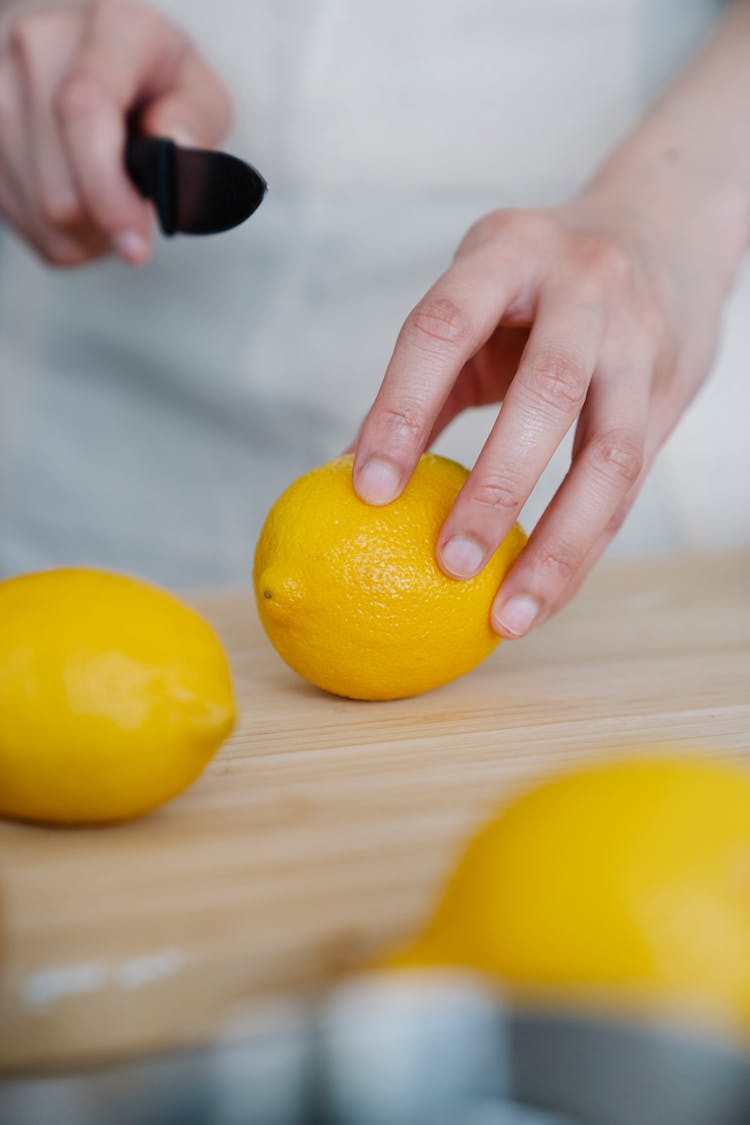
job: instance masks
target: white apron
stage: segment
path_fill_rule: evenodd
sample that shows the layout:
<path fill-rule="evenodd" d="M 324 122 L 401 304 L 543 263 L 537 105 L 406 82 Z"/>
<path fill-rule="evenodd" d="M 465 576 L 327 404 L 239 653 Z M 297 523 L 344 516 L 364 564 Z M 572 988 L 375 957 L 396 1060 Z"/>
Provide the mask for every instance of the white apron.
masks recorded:
<path fill-rule="evenodd" d="M 646 99 L 709 20 L 711 3 L 622 0 L 304 0 L 171 0 L 160 5 L 186 24 L 234 90 L 238 124 L 225 146 L 256 163 L 270 181 L 270 194 L 257 214 L 239 230 L 216 238 L 159 240 L 155 259 L 139 271 L 110 260 L 73 273 L 45 269 L 9 236 L 0 245 L 0 575 L 72 562 L 134 571 L 175 587 L 246 582 L 259 525 L 279 491 L 304 469 L 337 454 L 350 441 L 376 390 L 402 319 L 445 266 L 468 225 L 492 207 L 553 202 L 569 194 L 638 115 Z M 640 551 L 748 536 L 748 494 L 744 426 L 748 413 L 750 343 L 741 308 L 730 324 L 724 364 L 661 462 L 620 539 L 619 549 Z M 487 410 L 458 421 L 438 447 L 470 464 L 492 420 Z M 561 451 L 528 507 L 527 523 L 533 523 L 565 467 Z"/>

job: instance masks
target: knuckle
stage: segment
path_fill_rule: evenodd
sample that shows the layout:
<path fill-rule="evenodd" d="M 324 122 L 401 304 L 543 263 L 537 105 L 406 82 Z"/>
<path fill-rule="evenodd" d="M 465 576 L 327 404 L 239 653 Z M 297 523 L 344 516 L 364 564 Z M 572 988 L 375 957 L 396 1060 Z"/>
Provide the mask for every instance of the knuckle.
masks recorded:
<path fill-rule="evenodd" d="M 543 244 L 558 236 L 558 225 L 551 215 L 542 210 L 514 209 L 507 212 L 508 230 L 533 244 Z"/>
<path fill-rule="evenodd" d="M 652 351 L 660 347 L 663 342 L 669 338 L 668 320 L 664 309 L 658 300 L 643 301 L 638 313 L 638 326 L 646 345 L 647 349 Z"/>
<path fill-rule="evenodd" d="M 494 240 L 506 240 L 510 239 L 528 241 L 534 243 L 548 238 L 554 227 L 551 218 L 542 211 L 519 208 L 508 208 L 491 212 L 481 218 L 471 226 L 464 240 L 465 245 L 475 246 Z"/>
<path fill-rule="evenodd" d="M 99 82 L 93 75 L 82 70 L 73 70 L 61 83 L 55 95 L 54 102 L 55 111 L 59 119 L 65 122 L 79 118 L 88 116 L 100 106 L 103 100 L 103 91 Z"/>
<path fill-rule="evenodd" d="M 446 345 L 459 345 L 470 335 L 470 324 L 464 312 L 456 302 L 446 297 L 437 297 L 424 301 L 415 308 L 408 318 L 405 326 L 407 334 L 423 347 L 426 343 L 432 351 L 435 344 Z"/>
<path fill-rule="evenodd" d="M 41 194 L 39 203 L 42 219 L 48 224 L 55 227 L 72 227 L 80 225 L 85 219 L 83 208 L 77 199 L 69 195 L 63 195 L 48 188 L 43 188 Z"/>
<path fill-rule="evenodd" d="M 484 509 L 488 509 L 494 512 L 516 513 L 522 505 L 522 498 L 516 488 L 506 480 L 498 477 L 485 477 L 471 490 L 470 498 L 473 503 Z"/>
<path fill-rule="evenodd" d="M 542 571 L 553 576 L 556 582 L 565 585 L 571 581 L 580 564 L 580 558 L 574 548 L 567 544 L 561 542 L 552 547 L 542 550 L 537 559 L 537 564 Z"/>
<path fill-rule="evenodd" d="M 614 477 L 628 484 L 635 482 L 643 469 L 643 446 L 639 436 L 626 430 L 616 429 L 599 435 L 592 441 L 591 456 L 594 466 L 609 477 Z"/>
<path fill-rule="evenodd" d="M 464 245 L 471 246 L 479 245 L 498 237 L 502 237 L 507 231 L 511 222 L 511 212 L 504 210 L 497 210 L 483 216 L 471 225 L 464 239 Z"/>
<path fill-rule="evenodd" d="M 423 408 L 411 403 L 402 403 L 397 407 L 386 407 L 381 415 L 380 421 L 384 431 L 392 438 L 399 440 L 418 441 L 423 439 L 428 431 L 428 421 Z"/>
<path fill-rule="evenodd" d="M 611 536 L 615 535 L 622 527 L 626 519 L 630 509 L 630 505 L 624 503 L 619 505 L 609 520 L 604 531 Z"/>
<path fill-rule="evenodd" d="M 567 412 L 580 409 L 584 402 L 588 390 L 589 374 L 580 356 L 565 348 L 546 348 L 531 359 L 525 367 L 524 381 L 534 396 L 549 407 Z"/>
<path fill-rule="evenodd" d="M 51 240 L 47 240 L 37 245 L 37 251 L 40 257 L 49 265 L 61 268 L 70 268 L 80 265 L 87 260 L 88 256 L 83 248 Z"/>
<path fill-rule="evenodd" d="M 82 265 L 89 261 L 93 260 L 95 256 L 81 248 L 67 248 L 57 250 L 55 263 L 59 268 L 66 269 L 73 269 Z"/>
<path fill-rule="evenodd" d="M 595 282 L 606 287 L 617 286 L 623 287 L 631 284 L 633 276 L 633 261 L 632 256 L 624 244 L 612 237 L 592 236 L 581 241 L 578 253 L 579 261 L 584 276 L 592 278 Z"/>

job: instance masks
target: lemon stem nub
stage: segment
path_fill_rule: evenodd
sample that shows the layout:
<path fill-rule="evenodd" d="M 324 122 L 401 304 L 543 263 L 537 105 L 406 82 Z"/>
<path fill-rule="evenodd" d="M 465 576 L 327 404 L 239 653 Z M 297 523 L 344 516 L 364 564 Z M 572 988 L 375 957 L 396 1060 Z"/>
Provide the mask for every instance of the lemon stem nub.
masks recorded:
<path fill-rule="evenodd" d="M 266 588 L 263 592 L 263 594 L 264 598 L 270 600 L 272 597 L 272 592 Z"/>

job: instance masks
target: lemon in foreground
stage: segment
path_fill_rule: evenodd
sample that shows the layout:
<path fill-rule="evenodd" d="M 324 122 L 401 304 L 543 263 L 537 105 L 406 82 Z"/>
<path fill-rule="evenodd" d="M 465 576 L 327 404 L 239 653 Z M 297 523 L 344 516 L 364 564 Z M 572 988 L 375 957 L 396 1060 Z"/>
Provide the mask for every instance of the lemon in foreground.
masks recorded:
<path fill-rule="evenodd" d="M 576 1000 L 612 1001 L 711 1017 L 750 1029 L 750 771 L 717 760 L 678 755 L 615 761 L 558 778 L 523 795 L 487 824 L 468 845 L 425 932 L 391 963 L 404 966 L 459 965 L 485 972 L 521 992 Z"/>
<path fill-rule="evenodd" d="M 21 576 L 0 583 L 0 813 L 22 819 L 66 823 L 106 822 L 139 816 L 181 792 L 196 779 L 234 724 L 234 707 L 229 668 L 220 643 L 208 624 L 195 612 L 164 591 L 137 580 L 101 571 L 66 569 Z"/>
<path fill-rule="evenodd" d="M 525 543 L 524 532 L 516 525 L 479 576 L 463 583 L 444 576 L 434 557 L 438 534 L 468 474 L 459 464 L 433 454 L 424 454 L 402 496 L 385 507 L 369 507 L 356 496 L 352 483 L 352 456 L 347 456 L 315 469 L 293 483 L 270 510 L 256 548 L 254 582 L 259 615 L 268 637 L 286 663 L 306 680 L 334 694 L 357 699 L 382 700 L 415 695 L 458 678 L 484 660 L 500 641 L 490 626 L 490 609 L 496 590 Z"/>

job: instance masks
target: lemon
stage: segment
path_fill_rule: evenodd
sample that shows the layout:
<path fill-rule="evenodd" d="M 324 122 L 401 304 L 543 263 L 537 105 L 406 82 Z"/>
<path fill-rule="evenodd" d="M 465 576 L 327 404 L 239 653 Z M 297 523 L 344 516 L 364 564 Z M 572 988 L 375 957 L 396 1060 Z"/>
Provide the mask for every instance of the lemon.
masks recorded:
<path fill-rule="evenodd" d="M 0 583 L 0 812 L 11 817 L 49 822 L 78 823 L 113 821 L 140 815 L 181 792 L 196 779 L 234 724 L 234 707 L 229 668 L 219 640 L 204 620 L 174 597 L 141 581 L 95 570 L 62 569 L 17 577 Z"/>
<path fill-rule="evenodd" d="M 352 459 L 350 455 L 314 469 L 292 484 L 271 509 L 260 536 L 255 555 L 254 582 L 259 615 L 268 637 L 287 664 L 306 680 L 334 694 L 357 699 L 382 700 L 415 695 L 457 678 L 483 661 L 500 641 L 489 625 L 491 604 L 500 582 L 525 544 L 524 532 L 516 525 L 484 570 L 474 579 L 463 583 L 444 576 L 434 557 L 438 533 L 468 474 L 459 464 L 433 454 L 424 454 L 402 496 L 386 507 L 369 507 L 356 496 L 352 484 Z"/>
<path fill-rule="evenodd" d="M 630 1002 L 713 1016 L 750 1028 L 750 772 L 709 757 L 672 755 L 617 760 L 562 776 L 523 795 L 493 819 L 468 844 L 424 933 L 391 963 L 402 965 L 460 965 L 484 972 L 521 991 L 596 1000 L 606 997 Z"/>

